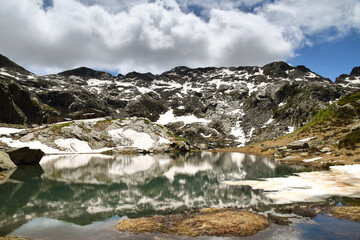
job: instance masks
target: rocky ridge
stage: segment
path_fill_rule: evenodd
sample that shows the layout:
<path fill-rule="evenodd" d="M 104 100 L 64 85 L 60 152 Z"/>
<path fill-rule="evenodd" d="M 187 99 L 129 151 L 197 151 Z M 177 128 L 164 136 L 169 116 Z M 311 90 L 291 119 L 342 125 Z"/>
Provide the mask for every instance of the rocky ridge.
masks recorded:
<path fill-rule="evenodd" d="M 302 66 L 293 67 L 284 62 L 274 62 L 261 67 L 196 68 L 178 67 L 158 75 L 134 72 L 124 75 L 113 76 L 109 73 L 98 71 L 83 67 L 53 75 L 38 76 L 27 71 L 20 71 L 16 64 L 7 59 L 0 61 L 0 76 L 8 78 L 15 82 L 38 98 L 40 102 L 53 109 L 40 120 L 47 123 L 71 119 L 110 116 L 114 118 L 135 117 L 143 117 L 155 122 L 165 125 L 176 134 L 195 143 L 195 147 L 201 149 L 238 146 L 267 139 L 272 139 L 293 131 L 306 124 L 320 109 L 324 109 L 337 99 L 353 91 L 357 87 L 358 77 L 356 67 L 350 75 L 342 75 L 334 83 Z M 5 120 L 14 124 L 15 118 Z"/>
<path fill-rule="evenodd" d="M 46 125 L 38 128 L 28 129 L 2 137 L 0 141 L 11 147 L 23 147 L 28 146 L 34 149 L 38 148 L 47 154 L 82 153 L 84 154 L 97 153 L 138 153 L 161 152 L 175 152 L 190 151 L 190 146 L 186 140 L 175 135 L 169 130 L 161 125 L 153 124 L 149 119 L 133 117 L 125 119 L 104 119 L 106 118 L 83 120 L 70 121 L 62 123 Z M 7 151 L 11 154 L 17 154 L 12 152 Z"/>

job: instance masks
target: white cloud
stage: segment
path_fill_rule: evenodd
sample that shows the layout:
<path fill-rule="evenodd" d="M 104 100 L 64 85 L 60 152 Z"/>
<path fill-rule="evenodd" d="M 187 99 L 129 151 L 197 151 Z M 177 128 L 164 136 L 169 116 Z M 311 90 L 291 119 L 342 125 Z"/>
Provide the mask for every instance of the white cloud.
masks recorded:
<path fill-rule="evenodd" d="M 332 0 L 301 0 L 278 0 L 273 3 L 269 3 L 264 5 L 258 10 L 258 14 L 262 15 L 270 22 L 283 29 L 284 34 L 291 40 L 292 44 L 296 47 L 309 40 L 309 38 L 315 37 L 321 41 L 326 41 L 347 35 L 351 31 L 356 28 L 359 28 L 359 19 L 356 20 L 356 16 L 360 16 L 356 11 L 360 4 L 358 0 L 348 0 L 344 1 Z"/>
<path fill-rule="evenodd" d="M 51 73 L 80 66 L 86 66 L 99 69 L 117 70 L 123 73 L 130 71 L 144 71 L 161 72 L 179 65 L 185 65 L 190 67 L 207 66 L 217 66 L 262 65 L 272 61 L 283 60 L 293 56 L 295 50 L 305 42 L 309 42 L 309 36 L 332 29 L 336 30 L 337 35 L 345 35 L 355 27 L 359 28 L 359 19 L 360 5 L 354 0 L 342 1 L 326 0 L 310 1 L 280 0 L 273 2 L 261 0 L 252 1 L 246 0 L 202 0 L 189 0 L 185 1 L 165 0 L 152 1 L 142 0 L 129 1 L 125 0 L 54 0 L 54 4 L 45 11 L 41 8 L 42 0 L 0 0 L 0 28 L 2 32 L 0 36 L 0 52 L 27 68 L 38 73 Z M 205 10 L 206 17 L 193 14 L 186 9 L 191 5 L 196 5 Z M 238 10 L 238 6 L 253 6 L 260 3 L 264 3 L 252 13 L 245 13 Z"/>

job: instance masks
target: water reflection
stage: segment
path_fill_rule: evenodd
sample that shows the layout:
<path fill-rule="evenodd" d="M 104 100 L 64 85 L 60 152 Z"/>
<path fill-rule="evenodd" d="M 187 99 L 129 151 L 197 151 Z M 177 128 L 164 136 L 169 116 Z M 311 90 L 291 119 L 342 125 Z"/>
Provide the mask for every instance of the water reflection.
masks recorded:
<path fill-rule="evenodd" d="M 41 166 L 28 166 L 17 169 L 6 183 L 0 185 L 0 234 L 3 235 L 10 232 L 32 219 L 41 218 L 51 218 L 82 225 L 89 224 L 97 220 L 103 220 L 115 215 L 122 216 L 142 216 L 161 212 L 178 211 L 193 208 L 213 206 L 223 207 L 228 206 L 246 206 L 253 205 L 258 206 L 272 203 L 261 192 L 246 186 L 229 186 L 221 183 L 226 180 L 254 179 L 268 177 L 281 176 L 292 173 L 292 169 L 268 159 L 237 153 L 218 153 L 201 152 L 191 154 L 174 156 L 162 155 L 114 156 L 92 155 L 48 156 L 41 162 Z"/>

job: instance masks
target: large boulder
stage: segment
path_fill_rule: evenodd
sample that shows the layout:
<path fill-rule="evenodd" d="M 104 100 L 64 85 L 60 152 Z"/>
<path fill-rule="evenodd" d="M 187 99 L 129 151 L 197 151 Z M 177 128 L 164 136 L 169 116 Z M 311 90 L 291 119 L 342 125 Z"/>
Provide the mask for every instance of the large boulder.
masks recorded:
<path fill-rule="evenodd" d="M 27 147 L 22 147 L 24 148 L 15 148 L 9 149 L 5 152 L 10 156 L 10 158 L 15 165 L 38 164 L 39 164 L 40 161 L 44 154 L 44 152 L 38 149 L 31 149 Z"/>
<path fill-rule="evenodd" d="M 16 168 L 16 166 L 11 160 L 8 154 L 2 151 L 0 151 L 0 171 L 3 171 Z"/>

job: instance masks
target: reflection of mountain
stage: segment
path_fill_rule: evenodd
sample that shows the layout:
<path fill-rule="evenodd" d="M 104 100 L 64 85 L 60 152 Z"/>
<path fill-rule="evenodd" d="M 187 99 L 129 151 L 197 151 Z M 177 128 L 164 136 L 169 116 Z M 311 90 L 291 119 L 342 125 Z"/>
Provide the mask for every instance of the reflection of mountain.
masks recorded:
<path fill-rule="evenodd" d="M 23 167 L 16 170 L 9 181 L 0 186 L 1 197 L 0 202 L 0 231 L 9 231 L 33 218 L 44 217 L 62 220 L 82 225 L 88 224 L 96 220 L 103 220 L 116 214 L 120 216 L 127 215 L 143 215 L 166 211 L 174 211 L 207 206 L 243 206 L 264 204 L 269 202 L 260 191 L 254 191 L 247 187 L 232 187 L 221 183 L 225 180 L 236 179 L 247 179 L 274 176 L 278 169 L 283 167 L 270 160 L 238 153 L 196 153 L 171 157 L 164 155 L 115 156 L 114 157 L 97 155 L 58 156 L 42 161 L 42 168 Z"/>

